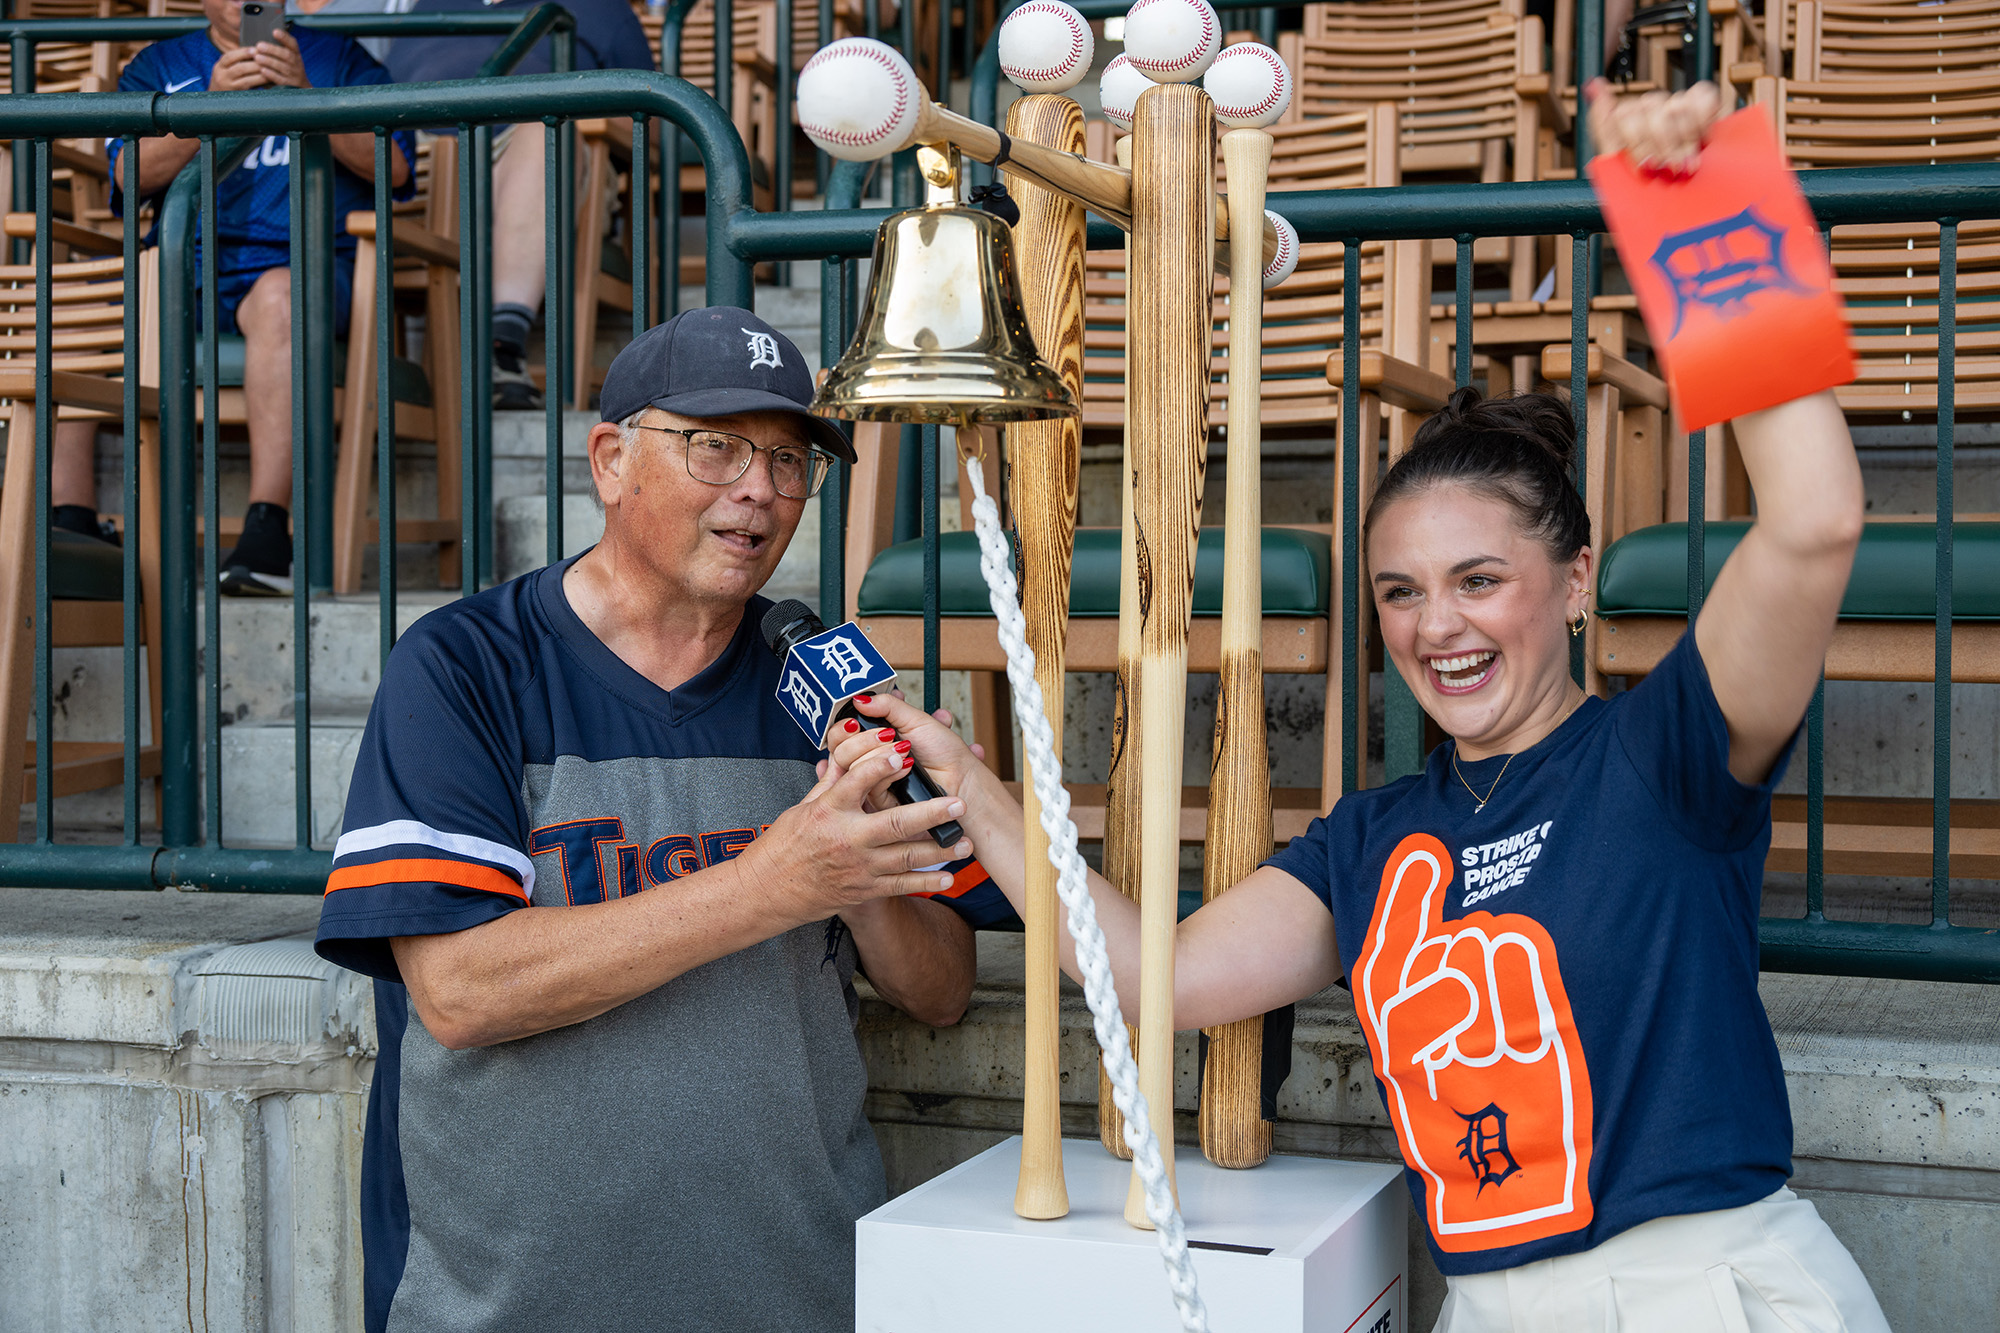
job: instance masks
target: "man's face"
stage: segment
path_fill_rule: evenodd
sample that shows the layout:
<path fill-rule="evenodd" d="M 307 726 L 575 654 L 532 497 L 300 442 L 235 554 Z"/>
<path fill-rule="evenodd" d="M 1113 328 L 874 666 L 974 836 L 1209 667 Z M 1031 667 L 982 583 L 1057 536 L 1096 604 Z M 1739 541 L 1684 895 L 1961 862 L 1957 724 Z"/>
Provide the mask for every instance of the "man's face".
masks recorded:
<path fill-rule="evenodd" d="M 217 35 L 227 40 L 217 43 L 224 50 L 232 49 L 240 44 L 241 17 L 240 8 L 242 0 L 202 0 L 204 14 Z M 282 3 L 282 0 L 271 0 L 272 3 Z"/>
<path fill-rule="evenodd" d="M 642 417 L 642 426 L 669 429 L 639 429 L 632 445 L 622 450 L 616 477 L 601 469 L 595 481 L 606 506 L 607 533 L 692 600 L 741 606 L 768 581 L 794 534 L 807 500 L 779 495 L 772 482 L 768 449 L 780 446 L 805 447 L 810 441 L 798 418 L 780 412 L 759 412 L 712 418 L 686 418 L 655 409 Z M 699 480 L 688 472 L 686 437 L 667 431 L 714 430 L 741 436 L 760 446 L 742 477 L 722 486 Z"/>

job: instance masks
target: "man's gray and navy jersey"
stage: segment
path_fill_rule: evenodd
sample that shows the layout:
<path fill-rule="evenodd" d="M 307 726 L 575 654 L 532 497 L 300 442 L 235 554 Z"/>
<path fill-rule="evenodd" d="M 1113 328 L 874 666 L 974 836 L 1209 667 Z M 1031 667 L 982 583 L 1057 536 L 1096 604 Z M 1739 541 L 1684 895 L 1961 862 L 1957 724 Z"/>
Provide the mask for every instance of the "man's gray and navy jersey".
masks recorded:
<path fill-rule="evenodd" d="M 867 1081 L 854 1037 L 856 949 L 837 919 L 801 927 L 695 969 L 593 1020 L 485 1049 L 445 1050 L 408 1005 L 388 940 L 468 929 L 529 905 L 591 904 L 641 892 L 671 892 L 674 879 L 735 857 L 812 788 L 818 752 L 772 702 L 779 663 L 756 636 L 767 601 L 752 598 L 735 638 L 714 664 L 669 693 L 621 661 L 577 618 L 561 591 L 567 561 L 438 610 L 417 623 L 392 652 L 361 745 L 318 933 L 321 955 L 375 977 L 382 1042 L 364 1152 L 363 1211 L 370 1327 L 402 1330 L 851 1329 L 853 1221 L 885 1198 L 882 1165 L 861 1105 Z M 971 916 L 990 911 L 990 881 L 960 900 Z"/>

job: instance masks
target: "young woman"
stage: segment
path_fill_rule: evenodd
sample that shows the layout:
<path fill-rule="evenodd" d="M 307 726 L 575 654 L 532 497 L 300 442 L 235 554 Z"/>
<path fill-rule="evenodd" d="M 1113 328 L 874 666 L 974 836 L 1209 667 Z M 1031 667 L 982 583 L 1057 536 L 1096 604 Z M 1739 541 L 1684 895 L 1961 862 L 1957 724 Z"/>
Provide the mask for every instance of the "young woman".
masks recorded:
<path fill-rule="evenodd" d="M 1312 995 L 1345 975 L 1436 1260 L 1450 1282 L 1439 1330 L 1881 1331 L 1887 1327 L 1863 1275 L 1811 1206 L 1788 1190 L 1792 1130 L 1780 1060 L 1758 993 L 1757 919 L 1772 793 L 1817 680 L 1863 521 L 1862 483 L 1844 420 L 1829 392 L 1740 419 L 1736 434 L 1759 502 L 1757 521 L 1723 568 L 1690 634 L 1637 686 L 1609 701 L 1587 696 L 1569 676 L 1569 642 L 1586 621 L 1594 560 L 1587 516 L 1567 475 L 1574 434 L 1567 406 L 1545 395 L 1482 402 L 1468 389 L 1428 423 L 1373 496 L 1363 532 L 1375 607 L 1387 656 L 1449 738 L 1419 775 L 1349 796 L 1253 875 L 1180 926 L 1175 975 L 1176 1027 L 1218 1025 Z M 947 728 L 881 695 L 861 708 L 895 726 L 967 809 L 963 821 L 987 869 L 1018 907 L 1023 857 L 1020 808 Z M 1593 114 L 1598 144 L 1671 166 L 1693 154 L 1717 104 L 1704 90 L 1615 108 L 1599 92 Z M 1137 1009 L 1137 914 L 1134 905 L 1092 878 L 1126 1012 Z M 879 744 L 871 732 L 838 746 L 831 762 L 846 769 Z"/>

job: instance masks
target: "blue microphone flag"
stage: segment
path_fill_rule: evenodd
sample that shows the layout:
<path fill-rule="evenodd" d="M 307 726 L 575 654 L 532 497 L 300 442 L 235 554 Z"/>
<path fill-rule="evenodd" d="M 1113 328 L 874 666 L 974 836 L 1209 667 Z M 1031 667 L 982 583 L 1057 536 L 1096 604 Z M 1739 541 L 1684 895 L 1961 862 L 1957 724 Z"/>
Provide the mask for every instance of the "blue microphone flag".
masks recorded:
<path fill-rule="evenodd" d="M 894 682 L 897 674 L 856 623 L 849 621 L 797 643 L 786 656 L 776 694 L 780 705 L 815 745 L 822 745 L 835 708 L 856 694 L 886 687 Z"/>

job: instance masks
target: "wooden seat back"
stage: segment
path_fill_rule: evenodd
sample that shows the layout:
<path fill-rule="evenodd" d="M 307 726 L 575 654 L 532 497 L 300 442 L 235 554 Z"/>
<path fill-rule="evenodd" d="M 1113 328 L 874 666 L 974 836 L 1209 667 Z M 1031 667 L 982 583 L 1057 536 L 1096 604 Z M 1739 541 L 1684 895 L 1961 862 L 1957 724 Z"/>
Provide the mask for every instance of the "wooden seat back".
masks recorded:
<path fill-rule="evenodd" d="M 1950 0 L 1930 4 L 1896 3 L 1853 4 L 1823 0 L 1804 0 L 1796 6 L 1793 76 L 1801 81 L 1949 77 L 1991 73 L 2000 63 L 2000 0 Z"/>
<path fill-rule="evenodd" d="M 1298 271 L 1265 296 L 1262 372 L 1264 430 L 1327 431 L 1336 411 L 1337 393 L 1325 379 L 1326 357 L 1341 344 L 1344 314 L 1344 246 L 1334 243 L 1302 245 Z M 1272 127 L 1274 150 L 1269 182 L 1272 190 L 1325 189 L 1396 185 L 1396 108 L 1386 105 Z M 1125 404 L 1126 288 L 1123 251 L 1099 250 L 1086 253 L 1084 427 L 1086 434 L 1112 435 L 1122 429 Z M 1232 278 L 1218 274 L 1213 307 L 1210 426 L 1224 426 L 1227 412 L 1227 296 Z M 1385 246 L 1374 242 L 1363 247 L 1361 304 L 1363 337 L 1373 346 L 1382 339 Z"/>
<path fill-rule="evenodd" d="M 1543 39 L 1541 20 L 1492 11 L 1482 23 L 1379 35 L 1344 30 L 1321 37 L 1305 35 L 1290 46 L 1297 82 L 1292 115 L 1307 120 L 1382 102 L 1394 103 L 1400 113 L 1401 173 L 1469 175 L 1484 181 L 1534 179 L 1535 147 L 1549 81 L 1541 66 Z"/>
<path fill-rule="evenodd" d="M 1882 164 L 1918 165 L 2000 159 L 2000 93 L 1988 76 L 1925 80 L 1919 88 L 1906 79 L 1808 82 L 1768 79 L 1757 82 L 1757 102 L 1769 110 L 1789 160 L 1795 169 Z M 1939 229 L 1935 223 L 1840 226 L 1832 232 L 1830 251 L 1838 287 L 1845 301 L 1858 363 L 1857 380 L 1836 391 L 1844 410 L 1861 414 L 1936 413 L 1939 404 L 1938 297 L 1940 274 Z M 1955 399 L 1959 412 L 2000 409 L 2000 331 L 1978 312 L 2000 299 L 2000 222 L 1974 220 L 1959 224 L 1957 245 Z"/>

